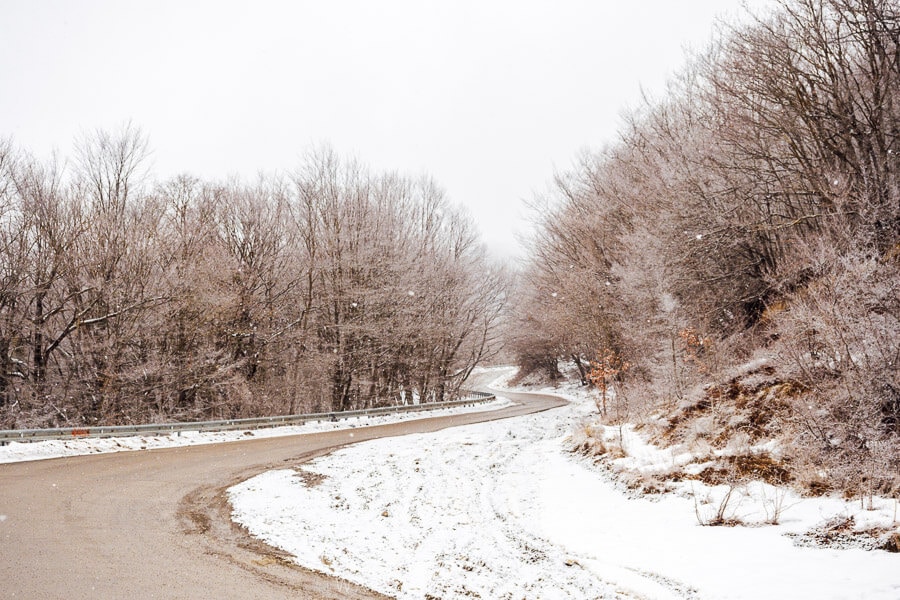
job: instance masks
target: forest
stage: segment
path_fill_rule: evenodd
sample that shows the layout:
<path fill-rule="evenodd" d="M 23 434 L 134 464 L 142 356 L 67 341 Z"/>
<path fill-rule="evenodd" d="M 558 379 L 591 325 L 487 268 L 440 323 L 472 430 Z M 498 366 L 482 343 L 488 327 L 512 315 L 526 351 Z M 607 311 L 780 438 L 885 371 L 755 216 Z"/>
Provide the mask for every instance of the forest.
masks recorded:
<path fill-rule="evenodd" d="M 159 183 L 150 176 L 148 137 L 130 123 L 113 132 L 98 130 L 78 138 L 73 156 L 39 160 L 9 139 L 0 141 L 0 428 L 152 422 L 343 410 L 453 398 L 473 367 L 490 352 L 506 297 L 507 274 L 487 259 L 471 219 L 451 203 L 432 179 L 374 172 L 325 148 L 311 150 L 292 173 L 260 176 L 254 181 L 207 182 L 186 174 Z"/>
<path fill-rule="evenodd" d="M 598 411 L 610 422 L 656 423 L 656 441 L 752 448 L 772 439 L 792 452 L 768 466 L 812 491 L 834 485 L 855 492 L 900 493 L 900 12 L 897 0 L 777 0 L 772 10 L 720 27 L 710 47 L 692 55 L 662 93 L 627 113 L 617 137 L 600 150 L 585 152 L 530 202 L 536 227 L 523 265 L 516 272 L 489 259 L 471 219 L 428 177 L 376 172 L 325 147 L 309 150 L 294 171 L 209 182 L 187 174 L 160 181 L 151 176 L 149 139 L 133 124 L 77 138 L 72 156 L 38 159 L 10 138 L 0 140 L 0 428 L 132 423 L 340 410 L 452 398 L 476 365 L 490 360 L 500 348 L 521 368 L 519 377 L 559 378 L 563 361 L 600 389 Z"/>
<path fill-rule="evenodd" d="M 780 0 L 772 11 L 739 24 L 723 25 L 711 47 L 691 57 L 660 97 L 648 99 L 628 116 L 617 139 L 601 150 L 582 154 L 571 169 L 558 175 L 533 204 L 538 228 L 513 306 L 508 344 L 523 372 L 558 378 L 561 358 L 577 366 L 582 378 L 614 387 L 609 407 L 600 407 L 612 422 L 657 420 L 660 441 L 698 440 L 716 449 L 777 439 L 787 451 L 779 476 L 790 477 L 812 491 L 832 484 L 851 491 L 898 493 L 900 486 L 900 163 L 900 9 L 895 0 Z"/>

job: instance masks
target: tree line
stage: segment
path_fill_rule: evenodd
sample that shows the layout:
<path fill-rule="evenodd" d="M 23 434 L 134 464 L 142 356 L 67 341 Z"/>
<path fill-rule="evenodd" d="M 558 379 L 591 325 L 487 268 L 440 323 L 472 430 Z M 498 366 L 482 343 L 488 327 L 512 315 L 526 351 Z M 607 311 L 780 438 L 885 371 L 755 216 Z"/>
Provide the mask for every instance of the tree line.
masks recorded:
<path fill-rule="evenodd" d="M 453 397 L 474 366 L 495 350 L 496 330 L 505 299 L 506 274 L 487 259 L 471 218 L 452 205 L 433 179 L 374 172 L 325 148 L 311 151 L 292 174 L 261 175 L 254 181 L 207 182 L 186 174 L 158 183 L 148 174 L 148 142 L 138 128 L 128 125 L 114 132 L 98 131 L 80 138 L 73 159 L 39 160 L 7 139 L 0 143 L 0 427 L 109 424 L 341 410 Z"/>
<path fill-rule="evenodd" d="M 559 357 L 572 358 L 586 377 L 587 364 L 608 350 L 628 361 L 629 398 L 655 407 L 676 406 L 704 386 L 718 385 L 754 359 L 766 359 L 769 379 L 794 383 L 789 414 L 794 447 L 806 449 L 808 461 L 849 486 L 896 486 L 900 450 L 900 18 L 897 0 L 780 0 L 772 11 L 739 25 L 724 26 L 709 49 L 691 58 L 663 95 L 630 114 L 616 141 L 601 151 L 583 154 L 572 169 L 556 176 L 547 193 L 535 199 L 538 225 L 513 316 L 510 344 L 524 372 L 540 370 L 555 376 Z"/>

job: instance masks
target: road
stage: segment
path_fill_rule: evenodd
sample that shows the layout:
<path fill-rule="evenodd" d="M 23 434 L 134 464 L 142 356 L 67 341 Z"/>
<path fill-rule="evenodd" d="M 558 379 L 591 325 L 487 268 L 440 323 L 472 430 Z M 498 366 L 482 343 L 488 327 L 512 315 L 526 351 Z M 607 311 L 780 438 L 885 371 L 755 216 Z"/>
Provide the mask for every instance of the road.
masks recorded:
<path fill-rule="evenodd" d="M 331 432 L 199 446 L 76 457 L 0 465 L 0 598 L 54 599 L 105 598 L 224 599 L 383 598 L 369 590 L 295 566 L 275 550 L 255 540 L 230 522 L 230 509 L 225 498 L 226 488 L 266 470 L 293 466 L 348 444 L 382 437 L 431 432 L 450 427 L 529 414 L 565 405 L 565 401 L 549 395 L 502 393 L 518 404 L 504 409 L 416 420 L 402 423 Z"/>

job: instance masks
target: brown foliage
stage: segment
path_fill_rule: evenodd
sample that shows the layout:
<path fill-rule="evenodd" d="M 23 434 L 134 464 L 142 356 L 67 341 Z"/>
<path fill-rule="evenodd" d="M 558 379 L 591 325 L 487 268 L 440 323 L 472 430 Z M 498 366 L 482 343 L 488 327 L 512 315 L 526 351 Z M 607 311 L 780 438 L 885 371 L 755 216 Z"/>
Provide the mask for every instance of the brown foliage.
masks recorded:
<path fill-rule="evenodd" d="M 590 362 L 590 370 L 587 375 L 587 379 L 600 390 L 601 395 L 597 410 L 604 416 L 607 412 L 607 399 L 608 389 L 616 380 L 621 378 L 630 368 L 630 364 L 614 351 L 607 348 L 599 352 L 596 359 Z"/>
<path fill-rule="evenodd" d="M 517 323 L 529 325 L 518 346 L 532 342 L 543 357 L 587 357 L 596 348 L 614 348 L 631 358 L 634 390 L 661 408 L 683 407 L 672 416 L 672 438 L 697 434 L 720 446 L 740 431 L 754 440 L 776 435 L 812 470 L 825 471 L 840 486 L 862 490 L 885 489 L 900 466 L 900 384 L 897 380 L 900 332 L 897 248 L 900 229 L 900 65 L 900 7 L 888 0 L 781 0 L 773 10 L 739 26 L 723 27 L 721 37 L 673 80 L 666 95 L 633 114 L 615 143 L 593 155 L 583 155 L 571 172 L 558 175 L 548 196 L 537 200 L 540 210 L 531 259 L 524 273 L 532 295 L 516 309 Z M 767 357 L 770 372 L 736 380 L 730 374 L 752 358 Z"/>

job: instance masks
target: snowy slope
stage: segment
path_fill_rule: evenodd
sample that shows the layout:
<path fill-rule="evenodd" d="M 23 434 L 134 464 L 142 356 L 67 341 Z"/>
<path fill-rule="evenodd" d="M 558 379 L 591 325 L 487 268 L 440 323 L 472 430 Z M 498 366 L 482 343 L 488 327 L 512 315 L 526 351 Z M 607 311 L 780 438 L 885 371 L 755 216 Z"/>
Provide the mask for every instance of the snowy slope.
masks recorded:
<path fill-rule="evenodd" d="M 884 501 L 872 512 L 839 500 L 786 498 L 787 509 L 779 526 L 722 528 L 699 526 L 695 512 L 716 504 L 723 490 L 701 486 L 652 499 L 634 498 L 590 464 L 565 451 L 565 436 L 590 413 L 591 401 L 577 398 L 573 405 L 537 415 L 355 445 L 307 464 L 301 472 L 283 470 L 267 472 L 230 489 L 233 517 L 256 536 L 292 554 L 304 566 L 338 576 L 398 598 L 653 598 L 723 598 L 733 599 L 789 598 L 897 600 L 900 596 L 900 555 L 879 551 L 798 548 L 784 533 L 805 531 L 838 514 L 890 525 L 895 518 L 893 502 Z M 735 503 L 735 510 L 749 522 L 764 520 L 765 498 L 772 499 L 774 490 L 750 487 Z M 649 461 L 670 460 L 632 434 L 628 442 L 634 454 Z"/>

